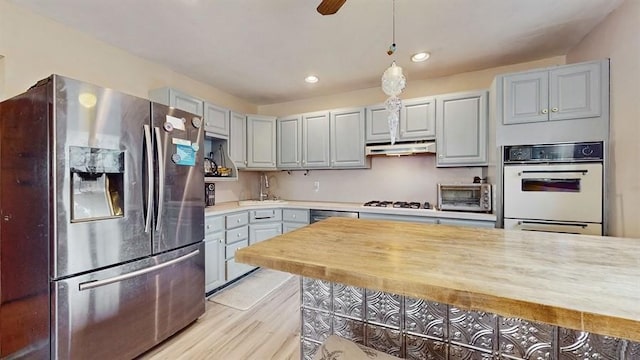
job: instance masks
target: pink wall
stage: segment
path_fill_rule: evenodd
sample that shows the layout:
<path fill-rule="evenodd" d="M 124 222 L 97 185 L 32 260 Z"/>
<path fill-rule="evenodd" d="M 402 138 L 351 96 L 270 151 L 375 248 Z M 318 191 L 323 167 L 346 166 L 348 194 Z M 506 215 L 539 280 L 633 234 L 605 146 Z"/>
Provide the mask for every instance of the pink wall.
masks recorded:
<path fill-rule="evenodd" d="M 640 168 L 639 164 L 640 150 L 640 28 L 640 0 L 627 0 L 612 13 L 567 54 L 567 63 L 571 63 L 604 58 L 610 58 L 610 90 L 611 107 L 610 142 L 610 173 L 608 190 L 609 202 L 609 235 L 640 238 L 640 222 L 637 217 L 640 212 Z"/>

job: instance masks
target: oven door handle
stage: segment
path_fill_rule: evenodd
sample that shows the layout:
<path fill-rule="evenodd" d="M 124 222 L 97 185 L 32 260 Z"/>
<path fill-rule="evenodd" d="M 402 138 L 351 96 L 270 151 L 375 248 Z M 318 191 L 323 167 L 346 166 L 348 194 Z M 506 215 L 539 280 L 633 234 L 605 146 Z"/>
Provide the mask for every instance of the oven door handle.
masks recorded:
<path fill-rule="evenodd" d="M 575 170 L 525 170 L 518 172 L 518 176 L 521 176 L 525 174 L 549 174 L 570 173 L 578 173 L 584 175 L 588 173 L 588 169 L 579 169 Z"/>
<path fill-rule="evenodd" d="M 589 225 L 588 224 L 580 223 L 569 223 L 563 222 L 547 221 L 543 222 L 539 221 L 518 221 L 519 226 L 520 225 L 525 225 L 529 224 L 534 225 L 553 225 L 568 226 L 585 228 Z"/>

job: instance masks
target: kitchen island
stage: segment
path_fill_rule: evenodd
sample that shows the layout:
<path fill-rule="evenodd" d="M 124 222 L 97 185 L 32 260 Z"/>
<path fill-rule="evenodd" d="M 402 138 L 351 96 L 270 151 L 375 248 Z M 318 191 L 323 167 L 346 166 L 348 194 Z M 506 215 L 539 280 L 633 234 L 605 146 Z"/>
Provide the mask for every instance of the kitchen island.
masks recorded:
<path fill-rule="evenodd" d="M 333 333 L 398 356 L 412 358 L 528 358 L 589 358 L 640 359 L 640 240 L 608 237 L 513 231 L 358 219 L 332 218 L 240 250 L 236 254 L 236 261 L 302 275 L 302 354 L 308 359 L 320 342 Z"/>

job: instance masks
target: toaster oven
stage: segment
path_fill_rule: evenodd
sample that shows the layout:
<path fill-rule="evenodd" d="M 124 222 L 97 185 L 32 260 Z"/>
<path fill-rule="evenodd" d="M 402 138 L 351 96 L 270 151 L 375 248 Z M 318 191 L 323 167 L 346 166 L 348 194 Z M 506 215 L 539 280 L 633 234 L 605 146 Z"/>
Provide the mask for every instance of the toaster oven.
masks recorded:
<path fill-rule="evenodd" d="M 465 211 L 476 212 L 492 212 L 492 189 L 491 184 L 481 183 L 475 183 L 471 184 L 438 184 L 438 208 L 441 210 Z"/>

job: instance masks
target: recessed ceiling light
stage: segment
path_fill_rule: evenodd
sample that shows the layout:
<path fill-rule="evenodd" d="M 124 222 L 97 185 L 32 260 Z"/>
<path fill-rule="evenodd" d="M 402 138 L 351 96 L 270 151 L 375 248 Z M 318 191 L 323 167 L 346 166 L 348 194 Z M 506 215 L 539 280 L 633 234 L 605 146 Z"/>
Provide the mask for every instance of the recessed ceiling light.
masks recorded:
<path fill-rule="evenodd" d="M 316 83 L 320 80 L 319 79 L 317 76 L 313 75 L 309 75 L 303 80 L 308 83 Z"/>
<path fill-rule="evenodd" d="M 426 52 L 415 53 L 411 58 L 411 61 L 416 62 L 421 62 L 426 60 L 429 59 L 430 55 L 430 53 Z"/>

